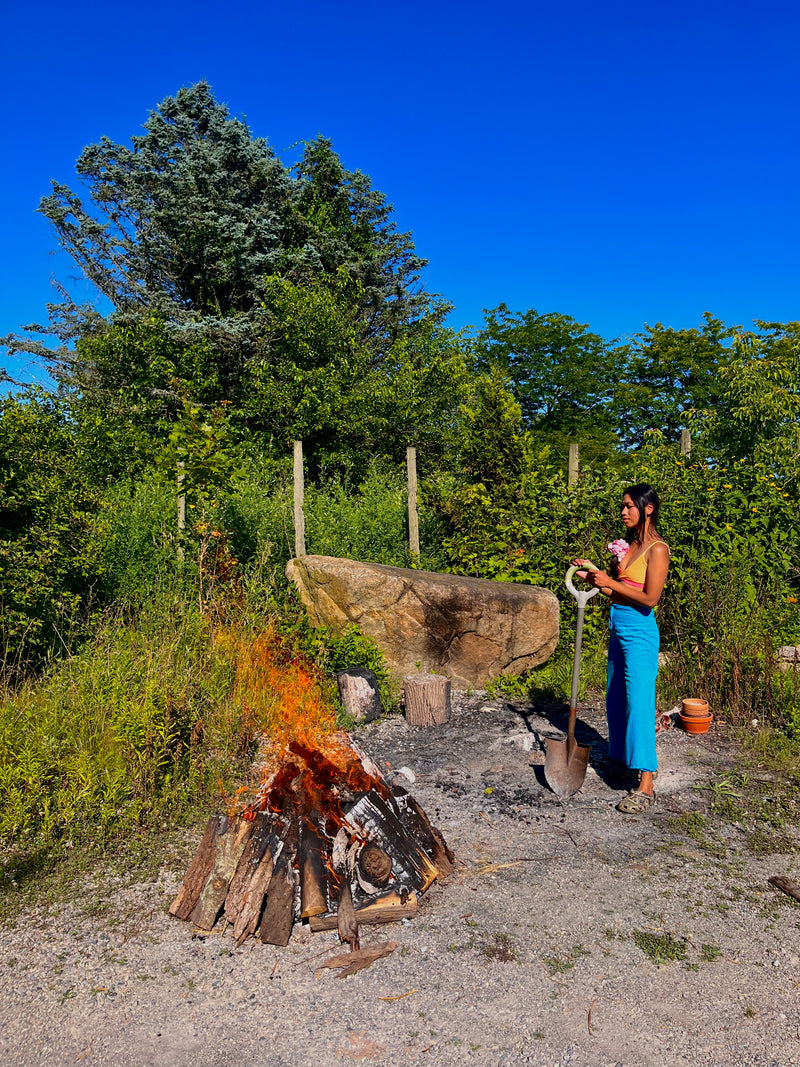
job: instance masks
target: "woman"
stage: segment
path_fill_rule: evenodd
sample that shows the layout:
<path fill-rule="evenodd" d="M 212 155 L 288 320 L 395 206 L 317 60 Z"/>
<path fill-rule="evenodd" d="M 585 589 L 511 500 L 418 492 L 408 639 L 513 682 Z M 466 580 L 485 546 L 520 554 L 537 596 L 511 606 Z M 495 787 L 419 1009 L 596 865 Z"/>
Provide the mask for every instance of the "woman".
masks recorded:
<path fill-rule="evenodd" d="M 658 535 L 657 526 L 660 500 L 652 486 L 644 483 L 629 487 L 622 496 L 621 515 L 629 547 L 619 563 L 616 578 L 601 570 L 577 573 L 611 599 L 607 686 L 607 711 L 610 757 L 640 772 L 639 786 L 616 806 L 622 813 L 640 814 L 648 810 L 655 800 L 654 778 L 657 768 L 655 740 L 655 684 L 658 667 L 659 633 L 652 609 L 660 598 L 666 581 L 670 558 L 669 548 Z M 573 561 L 579 566 L 590 563 L 585 558 Z"/>

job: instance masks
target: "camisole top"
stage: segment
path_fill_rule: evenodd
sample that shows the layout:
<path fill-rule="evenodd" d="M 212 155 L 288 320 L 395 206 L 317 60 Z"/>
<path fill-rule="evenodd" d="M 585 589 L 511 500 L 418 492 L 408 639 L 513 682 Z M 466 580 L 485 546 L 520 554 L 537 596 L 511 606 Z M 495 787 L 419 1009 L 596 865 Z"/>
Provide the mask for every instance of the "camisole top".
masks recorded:
<path fill-rule="evenodd" d="M 654 544 L 667 544 L 661 540 L 655 540 L 631 563 L 626 566 L 627 555 L 622 561 L 619 572 L 619 580 L 625 584 L 640 590 L 644 589 L 647 569 L 647 555 Z"/>

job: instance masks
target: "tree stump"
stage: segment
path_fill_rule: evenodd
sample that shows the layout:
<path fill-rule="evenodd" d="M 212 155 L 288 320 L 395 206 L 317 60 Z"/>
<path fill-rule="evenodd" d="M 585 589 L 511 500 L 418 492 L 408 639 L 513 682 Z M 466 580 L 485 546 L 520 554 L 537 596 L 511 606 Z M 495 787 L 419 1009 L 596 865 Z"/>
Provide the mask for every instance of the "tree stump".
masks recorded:
<path fill-rule="evenodd" d="M 416 674 L 404 677 L 405 705 L 405 713 L 407 722 L 412 725 L 419 726 L 441 725 L 449 721 L 451 702 L 451 680 L 441 675 L 425 674 Z"/>
<path fill-rule="evenodd" d="M 360 668 L 352 668 L 336 674 L 340 697 L 344 710 L 358 722 L 369 722 L 379 717 L 382 712 L 381 700 L 378 692 L 377 677 L 371 670 Z"/>

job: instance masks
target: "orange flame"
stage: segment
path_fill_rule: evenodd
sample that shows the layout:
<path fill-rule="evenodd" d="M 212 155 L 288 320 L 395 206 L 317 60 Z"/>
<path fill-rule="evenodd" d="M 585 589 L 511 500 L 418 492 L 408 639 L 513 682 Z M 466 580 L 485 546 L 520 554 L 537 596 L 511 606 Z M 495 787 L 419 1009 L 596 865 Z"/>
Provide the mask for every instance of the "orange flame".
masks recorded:
<path fill-rule="evenodd" d="M 377 768 L 364 766 L 346 734 L 337 731 L 336 712 L 332 702 L 325 694 L 323 674 L 317 667 L 286 647 L 277 633 L 271 630 L 257 635 L 227 627 L 217 632 L 217 639 L 226 646 L 235 668 L 234 698 L 242 709 L 248 732 L 253 736 L 260 734 L 267 741 L 262 750 L 268 757 L 257 798 L 244 806 L 243 817 L 252 818 L 257 810 L 280 811 L 293 782 L 301 782 L 307 811 L 324 811 L 334 824 L 342 824 L 338 793 L 343 788 L 355 792 L 375 790 L 386 796 L 389 791 Z M 237 790 L 234 805 L 243 790 Z"/>
<path fill-rule="evenodd" d="M 270 736 L 278 746 L 296 741 L 315 749 L 336 729 L 336 711 L 322 691 L 322 673 L 312 664 L 287 650 L 276 633 L 270 630 L 257 636 L 228 630 L 218 633 L 218 639 L 227 644 L 236 668 L 235 697 L 241 704 L 253 729 Z"/>

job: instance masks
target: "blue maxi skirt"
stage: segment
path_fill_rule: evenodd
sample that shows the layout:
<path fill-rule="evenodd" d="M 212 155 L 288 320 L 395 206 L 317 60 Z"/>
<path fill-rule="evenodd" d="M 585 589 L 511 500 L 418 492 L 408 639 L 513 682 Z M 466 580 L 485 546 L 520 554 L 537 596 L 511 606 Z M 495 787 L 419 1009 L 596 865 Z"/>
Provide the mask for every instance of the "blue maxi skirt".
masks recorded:
<path fill-rule="evenodd" d="M 655 737 L 655 686 L 658 669 L 659 635 L 653 609 L 611 604 L 606 704 L 609 732 L 609 756 L 635 770 L 655 772 L 657 768 Z"/>

